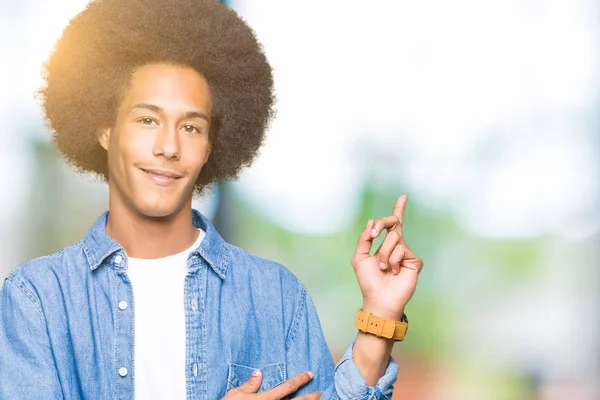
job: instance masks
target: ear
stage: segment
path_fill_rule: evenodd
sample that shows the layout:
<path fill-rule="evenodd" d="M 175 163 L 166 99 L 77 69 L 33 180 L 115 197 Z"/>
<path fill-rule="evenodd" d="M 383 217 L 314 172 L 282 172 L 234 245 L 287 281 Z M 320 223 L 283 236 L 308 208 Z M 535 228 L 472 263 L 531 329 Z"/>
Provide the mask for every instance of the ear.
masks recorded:
<path fill-rule="evenodd" d="M 104 149 L 108 151 L 109 140 L 110 138 L 112 128 L 104 128 L 99 132 L 98 136 L 98 140 L 100 144 Z"/>

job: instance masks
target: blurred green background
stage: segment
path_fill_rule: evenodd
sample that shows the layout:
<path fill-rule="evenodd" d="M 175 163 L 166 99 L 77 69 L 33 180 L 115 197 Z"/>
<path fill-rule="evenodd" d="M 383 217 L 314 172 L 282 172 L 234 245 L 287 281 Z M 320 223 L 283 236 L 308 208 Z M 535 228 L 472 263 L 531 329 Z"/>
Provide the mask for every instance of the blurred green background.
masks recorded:
<path fill-rule="evenodd" d="M 401 368 L 393 399 L 600 399 L 600 275 L 599 271 L 600 193 L 600 119 L 599 4 L 585 0 L 410 2 L 240 0 L 227 2 L 254 27 L 274 68 L 279 110 L 258 161 L 237 182 L 221 185 L 194 205 L 211 218 L 226 239 L 247 250 L 285 264 L 306 284 L 319 312 L 326 337 L 336 360 L 356 333 L 351 323 L 362 300 L 350 263 L 356 240 L 368 219 L 388 215 L 400 193 L 409 193 L 405 230 L 407 242 L 426 262 L 417 290 L 407 309 L 411 326 L 406 340 L 393 349 Z M 107 206 L 107 186 L 71 172 L 53 149 L 33 93 L 41 84 L 41 65 L 70 17 L 83 8 L 85 0 L 0 2 L 0 122 L 2 189 L 0 204 L 0 279 L 20 263 L 78 241 Z"/>

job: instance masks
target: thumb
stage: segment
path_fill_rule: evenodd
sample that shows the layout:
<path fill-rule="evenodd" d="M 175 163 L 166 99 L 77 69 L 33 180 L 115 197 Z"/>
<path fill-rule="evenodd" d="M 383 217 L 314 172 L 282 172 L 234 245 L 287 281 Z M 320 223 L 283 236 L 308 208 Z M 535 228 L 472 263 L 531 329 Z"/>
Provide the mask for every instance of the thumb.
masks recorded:
<path fill-rule="evenodd" d="M 255 369 L 252 373 L 251 377 L 241 386 L 239 388 L 242 392 L 249 393 L 256 393 L 260 387 L 262 382 L 262 374 L 259 369 Z"/>

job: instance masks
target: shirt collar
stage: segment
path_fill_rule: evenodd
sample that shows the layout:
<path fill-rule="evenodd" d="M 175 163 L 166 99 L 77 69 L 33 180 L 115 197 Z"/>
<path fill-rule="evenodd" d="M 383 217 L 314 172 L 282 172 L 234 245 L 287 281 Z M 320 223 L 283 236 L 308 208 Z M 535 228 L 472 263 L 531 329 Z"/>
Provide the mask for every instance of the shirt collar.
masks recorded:
<path fill-rule="evenodd" d="M 192 213 L 192 222 L 195 227 L 203 230 L 206 234 L 199 246 L 192 253 L 201 256 L 221 278 L 225 280 L 227 268 L 229 261 L 229 253 L 227 250 L 226 243 L 206 217 L 193 208 Z M 109 236 L 106 232 L 106 223 L 110 212 L 106 211 L 101 215 L 90 229 L 82 241 L 84 251 L 89 266 L 92 271 L 99 267 L 107 258 L 120 251 L 124 251 L 121 245 Z"/>

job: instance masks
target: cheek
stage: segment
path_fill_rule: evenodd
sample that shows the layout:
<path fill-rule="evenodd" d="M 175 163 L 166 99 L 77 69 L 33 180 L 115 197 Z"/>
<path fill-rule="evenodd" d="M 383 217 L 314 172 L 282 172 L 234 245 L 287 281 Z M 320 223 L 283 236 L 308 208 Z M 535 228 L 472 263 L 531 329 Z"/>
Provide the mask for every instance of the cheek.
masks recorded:
<path fill-rule="evenodd" d="M 122 168 L 125 164 L 138 162 L 143 159 L 148 158 L 148 154 L 152 155 L 152 142 L 149 135 L 141 135 L 134 131 L 126 131 L 116 137 L 115 145 L 114 158 L 119 160 Z"/>
<path fill-rule="evenodd" d="M 182 159 L 187 160 L 187 165 L 194 165 L 198 168 L 201 168 L 205 162 L 210 146 L 208 139 L 202 138 L 194 138 L 194 140 L 189 140 L 182 148 Z"/>

